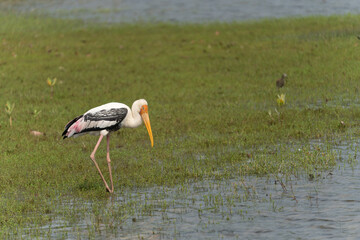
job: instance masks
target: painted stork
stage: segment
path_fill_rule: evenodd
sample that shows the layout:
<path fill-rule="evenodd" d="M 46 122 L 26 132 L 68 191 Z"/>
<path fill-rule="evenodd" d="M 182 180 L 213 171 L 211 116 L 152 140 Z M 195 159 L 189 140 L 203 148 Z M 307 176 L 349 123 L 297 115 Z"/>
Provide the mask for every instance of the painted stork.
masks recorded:
<path fill-rule="evenodd" d="M 63 138 L 77 137 L 86 134 L 100 135 L 98 140 L 90 157 L 94 163 L 103 181 L 108 192 L 113 193 L 113 184 L 111 168 L 111 162 L 109 154 L 109 141 L 110 133 L 118 130 L 123 127 L 132 128 L 138 127 L 144 122 L 149 135 L 152 148 L 153 146 L 153 137 L 148 112 L 148 105 L 147 101 L 143 99 L 139 99 L 133 103 L 131 109 L 126 105 L 122 103 L 112 102 L 93 108 L 72 120 L 65 126 L 65 130 L 62 134 Z M 95 154 L 104 136 L 107 136 L 107 155 L 106 157 L 108 165 L 111 185 L 110 189 L 95 159 Z"/>

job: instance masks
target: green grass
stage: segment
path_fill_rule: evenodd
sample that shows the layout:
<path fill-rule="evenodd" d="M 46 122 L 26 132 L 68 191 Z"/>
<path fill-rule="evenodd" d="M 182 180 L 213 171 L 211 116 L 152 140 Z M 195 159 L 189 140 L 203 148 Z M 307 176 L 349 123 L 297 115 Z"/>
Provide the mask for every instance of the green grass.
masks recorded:
<path fill-rule="evenodd" d="M 315 17 L 294 19 L 267 20 L 258 22 L 198 25 L 136 24 L 105 25 L 31 16 L 16 17 L 10 14 L 0 13 L 0 136 L 1 140 L 0 151 L 0 229 L 18 228 L 32 222 L 40 225 L 48 222 L 52 215 L 67 211 L 60 202 L 70 199 L 103 199 L 109 197 L 89 157 L 98 138 L 92 136 L 62 140 L 61 134 L 66 123 L 91 108 L 114 100 L 130 105 L 138 98 L 145 98 L 149 104 L 149 113 L 154 136 L 154 148 L 151 149 L 145 126 L 135 129 L 122 129 L 111 136 L 111 155 L 116 193 L 132 187 L 167 186 L 208 178 L 225 178 L 235 176 L 282 174 L 289 175 L 330 169 L 336 165 L 336 156 L 329 147 L 313 150 L 308 143 L 311 139 L 333 140 L 349 135 L 358 136 L 359 100 L 360 61 L 358 33 L 360 16 Z M 104 142 L 97 154 L 97 160 L 107 176 Z M 279 91 L 274 83 L 284 71 L 289 77 L 284 88 Z M 12 114 L 12 128 L 5 110 L 6 101 L 16 104 Z M 46 81 L 48 77 L 57 78 L 53 99 Z M 279 93 L 286 93 L 286 105 L 277 107 L 276 98 Z M 31 130 L 43 131 L 46 136 L 36 137 L 30 135 Z M 38 116 L 34 116 L 34 110 L 42 111 Z M 105 206 L 99 207 L 101 212 L 107 210 Z"/>

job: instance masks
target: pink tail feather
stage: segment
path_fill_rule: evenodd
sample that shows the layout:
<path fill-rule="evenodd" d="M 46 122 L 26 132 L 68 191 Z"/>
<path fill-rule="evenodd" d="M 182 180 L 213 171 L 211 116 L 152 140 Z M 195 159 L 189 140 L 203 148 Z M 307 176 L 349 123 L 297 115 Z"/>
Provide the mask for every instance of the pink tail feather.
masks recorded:
<path fill-rule="evenodd" d="M 83 123 L 83 115 L 81 115 L 72 120 L 66 125 L 63 134 L 62 132 L 63 139 L 73 136 L 76 133 L 80 132 L 82 129 L 81 123 Z"/>

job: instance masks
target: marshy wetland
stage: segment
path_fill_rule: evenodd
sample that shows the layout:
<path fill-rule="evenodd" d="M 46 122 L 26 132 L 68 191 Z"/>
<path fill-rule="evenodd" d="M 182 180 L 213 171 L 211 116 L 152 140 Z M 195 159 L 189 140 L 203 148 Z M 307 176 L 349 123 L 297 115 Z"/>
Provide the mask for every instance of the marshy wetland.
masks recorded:
<path fill-rule="evenodd" d="M 18 15 L 0 12 L 0 102 L 3 106 L 0 116 L 0 151 L 0 234 L 1 238 L 88 239 L 174 239 L 241 239 L 296 238 L 301 239 L 356 238 L 359 234 L 359 174 L 358 155 L 360 103 L 359 98 L 359 15 L 267 20 L 239 23 L 178 24 L 152 23 L 124 23 L 111 25 L 33 15 Z M 91 108 L 107 102 L 118 101 L 130 104 L 137 98 L 147 98 L 155 148 L 151 148 L 145 127 L 121 130 L 112 134 L 111 153 L 115 191 L 112 195 L 106 192 L 89 156 L 97 140 L 92 136 L 61 140 L 61 132 L 69 120 Z M 97 154 L 100 167 L 106 169 L 104 143 Z M 275 82 L 284 72 L 288 76 L 283 88 L 278 89 Z M 39 131 L 42 135 L 33 135 L 30 131 Z"/>

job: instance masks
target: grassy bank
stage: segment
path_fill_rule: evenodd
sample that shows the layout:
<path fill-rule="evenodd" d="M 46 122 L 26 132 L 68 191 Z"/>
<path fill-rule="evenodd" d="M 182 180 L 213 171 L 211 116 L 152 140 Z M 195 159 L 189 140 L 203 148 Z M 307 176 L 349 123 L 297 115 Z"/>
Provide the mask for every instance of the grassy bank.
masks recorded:
<path fill-rule="evenodd" d="M 127 188 L 160 185 L 171 185 L 205 178 L 275 174 L 280 172 L 289 175 L 332 168 L 336 163 L 336 157 L 330 148 L 312 150 L 307 143 L 312 139 L 332 140 L 342 136 L 358 134 L 359 101 L 358 97 L 360 72 L 358 16 L 273 20 L 250 23 L 191 25 L 143 24 L 113 25 L 109 26 L 36 17 L 18 17 L 0 13 L 0 120 L 1 128 L 0 163 L 0 228 L 23 226 L 32 221 L 45 224 L 53 214 L 61 212 L 57 203 L 66 198 L 102 199 L 108 196 L 89 156 L 97 140 L 94 136 L 62 140 L 61 134 L 66 122 L 91 108 L 113 100 L 131 105 L 134 100 L 144 97 L 149 103 L 149 113 L 153 131 L 155 145 L 152 150 L 145 127 L 121 130 L 112 135 L 111 152 L 115 189 L 118 193 Z M 274 83 L 284 72 L 289 76 L 285 87 L 278 90 Z M 97 158 L 106 173 L 105 149 L 103 144 L 97 154 Z M 11 116 L 12 126 L 4 109 L 7 101 L 16 104 Z M 57 78 L 53 96 L 46 82 L 47 77 Z M 279 93 L 286 93 L 286 105 L 278 106 L 276 100 Z M 44 136 L 36 137 L 29 133 L 33 130 L 43 132 Z"/>

